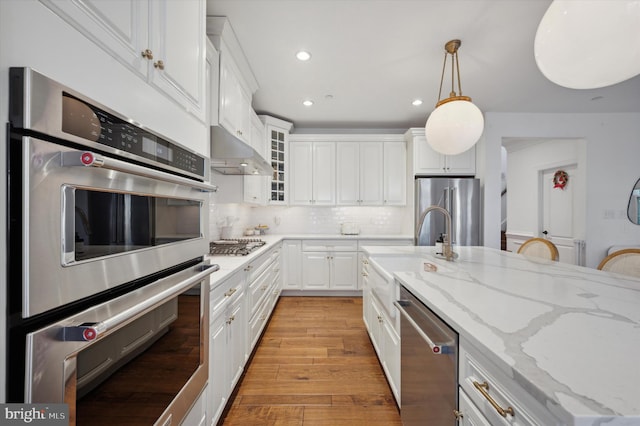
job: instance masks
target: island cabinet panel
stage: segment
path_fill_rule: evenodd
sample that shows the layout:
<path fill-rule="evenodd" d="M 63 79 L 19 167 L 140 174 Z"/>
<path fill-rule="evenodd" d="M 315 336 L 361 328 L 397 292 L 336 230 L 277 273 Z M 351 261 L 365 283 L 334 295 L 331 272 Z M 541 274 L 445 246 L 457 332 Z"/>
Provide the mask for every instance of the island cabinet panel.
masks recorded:
<path fill-rule="evenodd" d="M 458 426 L 493 426 L 486 417 L 485 417 L 466 394 L 463 389 L 459 388 L 459 402 L 458 406 L 459 418 Z"/>
<path fill-rule="evenodd" d="M 543 405 L 505 373 L 484 356 L 481 351 L 465 339 L 461 337 L 460 341 L 459 364 L 459 385 L 474 406 L 488 421 L 492 425 L 520 425 L 524 426 L 555 425 L 561 424 Z M 490 399 L 494 401 L 498 407 L 506 412 L 503 416 L 499 409 L 493 406 Z"/>

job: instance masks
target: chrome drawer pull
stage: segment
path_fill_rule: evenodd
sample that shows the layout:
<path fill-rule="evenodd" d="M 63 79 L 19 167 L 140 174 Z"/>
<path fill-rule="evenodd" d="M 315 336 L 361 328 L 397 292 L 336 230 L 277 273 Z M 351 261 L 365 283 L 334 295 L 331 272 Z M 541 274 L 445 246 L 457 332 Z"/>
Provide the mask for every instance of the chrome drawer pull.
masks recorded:
<path fill-rule="evenodd" d="M 226 297 L 229 297 L 233 295 L 237 290 L 236 288 L 233 288 L 224 293 L 225 298 Z"/>
<path fill-rule="evenodd" d="M 504 409 L 488 394 L 489 385 L 486 381 L 482 383 L 476 381 L 472 381 L 475 387 L 489 402 L 494 408 L 502 417 L 506 417 L 507 414 L 510 414 L 511 416 L 515 416 L 514 409 L 510 406 Z"/>

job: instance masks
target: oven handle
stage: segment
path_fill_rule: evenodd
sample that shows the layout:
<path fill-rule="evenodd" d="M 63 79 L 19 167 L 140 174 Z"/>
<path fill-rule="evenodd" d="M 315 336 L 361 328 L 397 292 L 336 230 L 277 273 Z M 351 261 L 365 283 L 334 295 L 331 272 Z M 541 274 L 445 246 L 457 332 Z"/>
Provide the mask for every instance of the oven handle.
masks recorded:
<path fill-rule="evenodd" d="M 191 187 L 199 190 L 203 192 L 216 192 L 218 188 L 216 185 L 195 181 L 190 179 L 170 174 L 134 164 L 96 154 L 89 151 L 73 151 L 69 152 L 62 152 L 62 166 L 71 167 L 77 166 L 90 167 L 98 167 L 110 170 L 118 171 L 167 182 Z"/>
<path fill-rule="evenodd" d="M 195 266 L 192 270 L 194 274 L 175 285 L 162 291 L 152 295 L 141 302 L 121 311 L 102 321 L 94 323 L 86 323 L 75 326 L 71 326 L 63 327 L 60 336 L 60 340 L 65 341 L 92 341 L 109 332 L 135 319 L 143 314 L 186 290 L 196 283 L 205 279 L 212 273 L 219 269 L 219 265 L 202 263 Z"/>
<path fill-rule="evenodd" d="M 434 355 L 450 354 L 456 352 L 452 348 L 455 344 L 450 342 L 440 343 L 434 343 L 432 339 L 422 330 L 410 315 L 403 307 L 411 304 L 411 301 L 407 300 L 400 300 L 392 302 L 400 312 L 420 336 L 428 345 Z M 428 320 L 430 319 L 424 317 Z"/>

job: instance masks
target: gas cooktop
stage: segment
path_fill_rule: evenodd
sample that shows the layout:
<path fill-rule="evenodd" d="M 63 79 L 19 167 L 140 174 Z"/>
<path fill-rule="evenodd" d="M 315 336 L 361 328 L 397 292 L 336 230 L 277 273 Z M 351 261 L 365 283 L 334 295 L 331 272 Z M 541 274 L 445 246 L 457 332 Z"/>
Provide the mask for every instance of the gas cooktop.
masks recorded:
<path fill-rule="evenodd" d="M 258 239 L 223 239 L 210 242 L 210 255 L 235 256 L 243 256 L 247 255 L 254 250 L 266 244 L 265 241 Z"/>

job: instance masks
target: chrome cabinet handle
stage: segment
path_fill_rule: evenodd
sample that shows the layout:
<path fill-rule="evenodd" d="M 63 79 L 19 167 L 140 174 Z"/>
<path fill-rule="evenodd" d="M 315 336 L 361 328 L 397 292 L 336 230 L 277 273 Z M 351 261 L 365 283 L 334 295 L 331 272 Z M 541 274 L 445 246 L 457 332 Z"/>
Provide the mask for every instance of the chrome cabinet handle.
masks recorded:
<path fill-rule="evenodd" d="M 154 62 L 154 67 L 160 70 L 164 70 L 165 66 L 164 67 L 164 62 L 161 60 L 156 61 L 158 62 Z"/>
<path fill-rule="evenodd" d="M 233 288 L 224 293 L 225 298 L 226 297 L 229 297 L 234 294 L 237 290 L 236 288 Z"/>
<path fill-rule="evenodd" d="M 88 167 L 95 167 L 122 172 L 145 177 L 162 181 L 194 188 L 206 192 L 217 192 L 217 186 L 170 174 L 145 167 L 104 156 L 88 151 L 61 152 L 62 167 L 73 167 L 77 166 Z"/>
<path fill-rule="evenodd" d="M 461 421 L 464 417 L 463 413 L 461 411 L 457 410 L 453 410 L 453 413 L 456 419 L 456 420 Z"/>
<path fill-rule="evenodd" d="M 230 324 L 235 320 L 235 316 L 233 315 L 231 316 L 230 316 L 228 320 L 225 322 L 228 324 Z"/>
<path fill-rule="evenodd" d="M 145 49 L 145 50 L 141 52 L 142 57 L 149 60 L 153 59 L 153 54 L 151 50 L 149 49 Z"/>
<path fill-rule="evenodd" d="M 488 393 L 489 388 L 489 384 L 485 381 L 482 383 L 478 383 L 480 382 L 474 380 L 473 382 L 474 386 L 489 402 L 493 407 L 502 417 L 506 417 L 507 413 L 512 416 L 515 416 L 514 410 L 510 405 L 505 409 L 502 408 Z"/>

